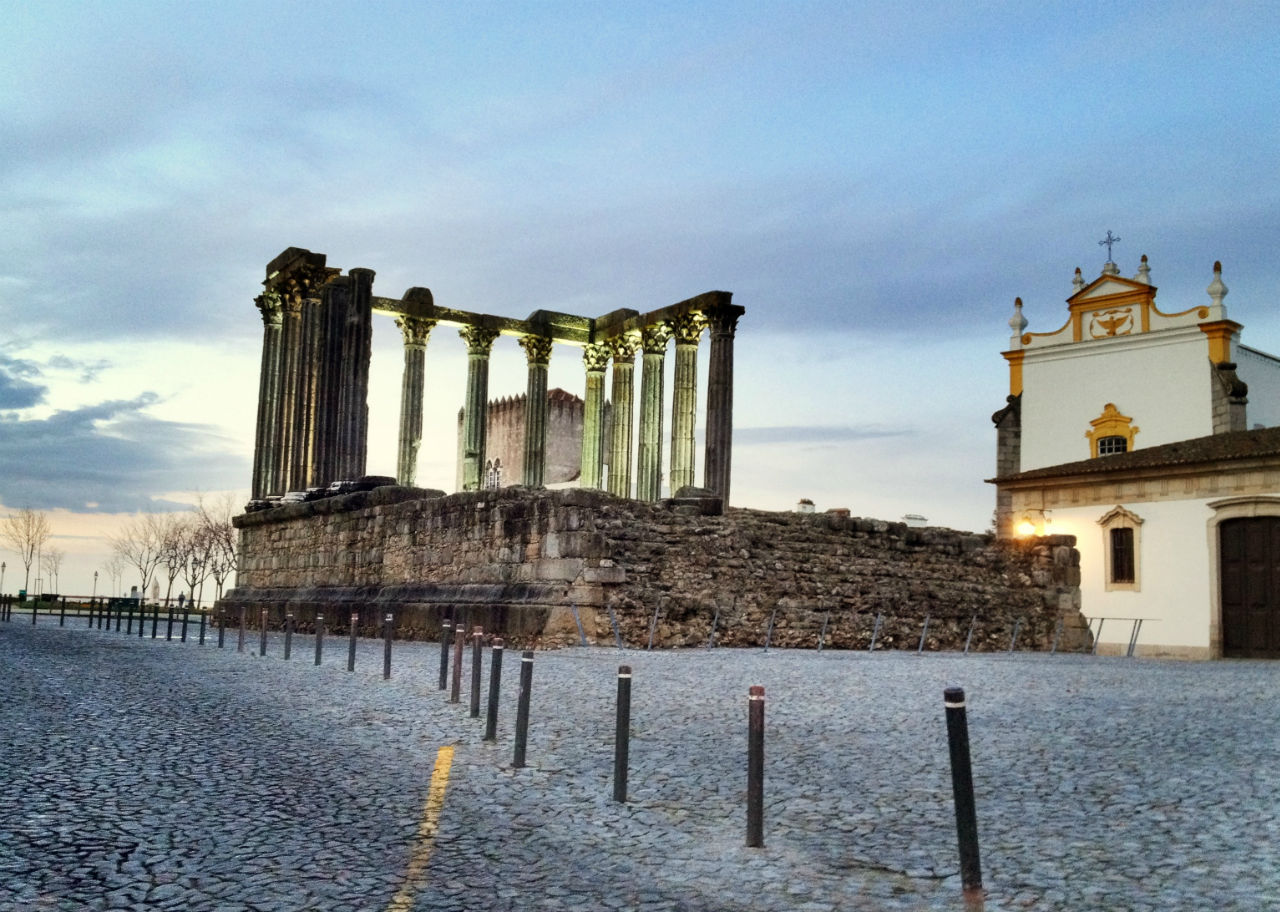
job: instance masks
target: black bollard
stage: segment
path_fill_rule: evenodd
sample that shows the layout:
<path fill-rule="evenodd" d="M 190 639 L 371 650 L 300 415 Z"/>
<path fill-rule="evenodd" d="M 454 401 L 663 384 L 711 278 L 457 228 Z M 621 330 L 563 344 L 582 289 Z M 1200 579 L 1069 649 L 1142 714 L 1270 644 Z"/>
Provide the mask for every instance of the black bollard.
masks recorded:
<path fill-rule="evenodd" d="M 145 635 L 145 623 L 146 619 L 145 606 L 140 605 L 138 615 L 138 636 L 141 640 Z"/>
<path fill-rule="evenodd" d="M 472 667 L 470 701 L 470 718 L 478 718 L 480 714 L 480 700 L 482 649 L 482 627 L 476 626 L 473 630 Z"/>
<path fill-rule="evenodd" d="M 439 686 L 439 690 L 446 690 L 448 686 L 448 666 L 449 648 L 451 641 L 452 624 L 450 620 L 443 618 L 441 626 L 441 640 Z"/>
<path fill-rule="evenodd" d="M 320 666 L 322 662 L 322 656 L 324 633 L 324 619 L 323 614 L 317 612 L 314 623 L 315 631 L 315 645 L 314 666 Z"/>
<path fill-rule="evenodd" d="M 355 666 L 355 662 L 357 639 L 359 616 L 358 612 L 352 612 L 349 621 L 349 642 L 347 670 L 353 673 Z"/>
<path fill-rule="evenodd" d="M 104 619 L 108 625 L 107 629 L 109 630 L 109 602 L 104 606 L 100 606 L 97 621 L 97 629 L 103 629 Z"/>
<path fill-rule="evenodd" d="M 200 617 L 198 639 L 198 645 L 202 647 L 205 643 L 206 621 L 207 610 L 201 609 L 199 616 Z"/>
<path fill-rule="evenodd" d="M 88 624 L 88 629 L 93 629 L 97 609 L 96 602 L 96 598 L 91 598 L 89 603 Z M 7 598 L 5 601 L 6 606 L 5 611 L 7 614 Z"/>
<path fill-rule="evenodd" d="M 237 649 L 237 653 L 243 653 L 245 645 L 246 635 L 246 617 L 247 607 L 242 605 L 239 614 L 239 627 Z"/>
<path fill-rule="evenodd" d="M 460 622 L 455 629 L 455 636 L 452 678 L 450 696 L 450 703 L 459 703 L 461 682 L 463 648 L 466 634 Z"/>
<path fill-rule="evenodd" d="M 389 680 L 391 676 L 392 646 L 392 641 L 394 630 L 394 615 L 389 613 L 384 616 L 384 652 L 383 675 L 383 680 Z"/>
<path fill-rule="evenodd" d="M 182 610 L 181 632 L 180 635 L 180 642 L 185 643 L 187 640 L 189 617 L 189 611 L 185 606 Z"/>
<path fill-rule="evenodd" d="M 531 650 L 525 650 L 522 655 L 522 660 L 517 714 L 513 768 L 524 768 L 526 764 L 527 732 L 529 719 L 529 710 L 534 654 Z"/>
<path fill-rule="evenodd" d="M 494 638 L 491 651 L 492 655 L 486 722 L 486 729 L 482 740 L 496 741 L 496 734 L 502 660 L 504 649 L 504 644 L 502 638 Z"/>
<path fill-rule="evenodd" d="M 159 614 L 159 605 L 157 602 L 153 607 L 151 637 L 154 641 L 157 637 Z"/>
<path fill-rule="evenodd" d="M 167 606 L 167 625 L 166 640 L 171 641 L 172 639 L 174 616 L 172 603 Z"/>
<path fill-rule="evenodd" d="M 291 651 L 292 637 L 294 629 L 294 617 L 292 613 L 287 613 L 285 623 L 284 659 L 287 661 L 291 659 Z"/>
<path fill-rule="evenodd" d="M 220 649 L 224 648 L 226 621 L 226 610 L 224 607 L 219 614 L 218 647 Z"/>
<path fill-rule="evenodd" d="M 134 612 L 134 607 L 131 603 L 128 608 L 126 622 L 126 635 L 132 635 Z M 139 611 L 140 617 L 145 615 L 145 611 L 141 610 Z M 142 623 L 140 619 L 140 624 Z"/>
<path fill-rule="evenodd" d="M 623 665 L 618 668 L 614 772 L 614 786 L 613 799 L 618 802 L 625 803 L 627 799 L 627 786 L 629 762 L 629 744 L 631 685 L 632 670 L 630 666 Z"/>
<path fill-rule="evenodd" d="M 763 847 L 763 790 L 764 768 L 764 709 L 765 691 L 763 686 L 751 686 L 749 692 L 749 727 L 747 805 L 747 847 Z"/>
<path fill-rule="evenodd" d="M 59 627 L 65 626 L 66 602 L 66 598 L 61 596 Z"/>
<path fill-rule="evenodd" d="M 962 883 L 966 899 L 981 898 L 982 883 L 966 714 L 965 694 L 962 688 L 951 687 L 944 690 L 944 699 L 951 766 Z"/>
<path fill-rule="evenodd" d="M 37 622 L 38 608 L 39 601 L 38 597 L 32 600 L 31 617 L 32 625 L 36 626 Z"/>
<path fill-rule="evenodd" d="M 268 610 L 265 606 L 260 609 L 260 640 L 259 657 L 265 657 L 267 646 L 268 617 Z"/>

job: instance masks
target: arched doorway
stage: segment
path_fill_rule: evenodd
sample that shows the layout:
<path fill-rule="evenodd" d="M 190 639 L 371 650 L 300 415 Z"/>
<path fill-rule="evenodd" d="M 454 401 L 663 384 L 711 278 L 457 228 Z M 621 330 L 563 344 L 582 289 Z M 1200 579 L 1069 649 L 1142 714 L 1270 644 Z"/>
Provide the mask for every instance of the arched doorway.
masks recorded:
<path fill-rule="evenodd" d="M 1219 524 L 1219 560 L 1223 657 L 1280 658 L 1280 516 L 1252 516 L 1222 520 Z"/>

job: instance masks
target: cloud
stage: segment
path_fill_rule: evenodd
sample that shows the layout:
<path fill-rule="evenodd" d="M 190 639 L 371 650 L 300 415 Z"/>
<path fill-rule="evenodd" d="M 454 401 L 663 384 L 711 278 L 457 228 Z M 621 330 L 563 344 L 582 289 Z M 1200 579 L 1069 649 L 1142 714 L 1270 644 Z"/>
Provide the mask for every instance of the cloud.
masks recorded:
<path fill-rule="evenodd" d="M 735 446 L 746 446 L 768 444 L 820 444 L 843 443 L 851 441 L 913 435 L 915 431 L 908 428 L 891 428 L 873 425 L 855 427 L 811 425 L 807 426 L 783 426 L 735 428 L 733 432 L 733 442 Z"/>
<path fill-rule="evenodd" d="M 128 400 L 115 400 L 77 409 L 58 411 L 44 419 L 0 418 L 0 463 L 7 467 L 0 479 L 0 503 L 25 507 L 107 513 L 185 509 L 188 505 L 152 498 L 156 491 L 241 488 L 249 476 L 249 462 L 206 425 L 160 420 L 146 413 L 159 397 L 150 392 Z"/>
<path fill-rule="evenodd" d="M 37 378 L 41 376 L 40 368 L 33 362 L 0 355 L 0 410 L 12 410 L 29 408 L 43 401 L 47 392 L 47 387 L 32 382 L 27 378 Z"/>

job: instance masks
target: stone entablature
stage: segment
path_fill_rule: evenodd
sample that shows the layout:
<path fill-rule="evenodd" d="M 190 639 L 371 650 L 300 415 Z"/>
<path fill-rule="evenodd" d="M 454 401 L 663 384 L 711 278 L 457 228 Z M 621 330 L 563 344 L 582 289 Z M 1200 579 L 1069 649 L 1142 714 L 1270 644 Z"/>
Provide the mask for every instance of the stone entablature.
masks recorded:
<path fill-rule="evenodd" d="M 527 485 L 544 484 L 547 462 L 547 368 L 556 343 L 583 347 L 585 400 L 581 479 L 585 486 L 600 487 L 604 482 L 604 438 L 613 440 L 607 487 L 617 494 L 649 500 L 659 497 L 663 449 L 663 358 L 674 335 L 677 349 L 676 395 L 672 404 L 671 478 L 693 485 L 692 430 L 696 421 L 696 346 L 703 328 L 709 329 L 711 364 L 707 391 L 704 484 L 728 503 L 732 436 L 732 351 L 737 322 L 744 312 L 728 292 L 713 291 L 646 313 L 621 309 L 596 319 L 540 309 L 522 320 L 438 306 L 429 288 L 412 287 L 399 299 L 372 295 L 373 271 L 353 268 L 347 276 L 326 265 L 325 255 L 290 247 L 268 265 L 263 294 L 256 300 L 265 326 L 252 495 L 256 501 L 363 475 L 366 457 L 368 380 L 372 313 L 393 315 L 404 336 L 405 352 L 397 472 L 400 483 L 411 484 L 421 443 L 424 361 L 429 333 L 440 323 L 456 327 L 468 346 L 468 374 L 463 441 L 463 490 L 475 490 L 484 484 L 489 361 L 495 341 L 502 335 L 515 336 L 526 353 L 528 372 L 521 475 Z M 634 359 L 642 344 L 644 353 L 640 406 L 638 471 L 633 475 L 632 417 Z M 613 354 L 614 408 L 608 433 L 602 431 L 603 380 L 601 353 Z"/>
<path fill-rule="evenodd" d="M 387 487 L 237 517 L 241 547 L 239 587 L 226 595 L 227 606 L 265 604 L 278 622 L 286 608 L 308 623 L 316 610 L 363 610 L 371 626 L 381 609 L 394 610 L 402 634 L 435 636 L 442 608 L 466 609 L 491 632 L 576 641 L 570 606 L 576 606 L 591 640 L 612 644 L 611 610 L 628 643 L 645 643 L 654 608 L 662 607 L 657 642 L 667 646 L 705 643 L 717 606 L 720 610 L 719 643 L 738 646 L 761 642 L 769 616 L 778 609 L 773 645 L 811 645 L 823 611 L 835 615 L 828 646 L 846 648 L 866 646 L 850 634 L 852 615 L 864 616 L 864 640 L 876 612 L 885 614 L 880 644 L 914 647 L 925 614 L 931 616 L 930 647 L 961 648 L 972 616 L 980 617 L 977 645 L 1006 645 L 1015 619 L 1021 622 L 1020 644 L 1048 646 L 1059 618 L 1067 624 L 1063 647 L 1080 640 L 1077 556 L 1069 536 L 993 545 L 989 537 L 859 518 L 734 510 L 722 515 L 695 497 L 647 503 L 587 490 L 541 491 L 513 488 L 446 495 L 416 489 Z"/>

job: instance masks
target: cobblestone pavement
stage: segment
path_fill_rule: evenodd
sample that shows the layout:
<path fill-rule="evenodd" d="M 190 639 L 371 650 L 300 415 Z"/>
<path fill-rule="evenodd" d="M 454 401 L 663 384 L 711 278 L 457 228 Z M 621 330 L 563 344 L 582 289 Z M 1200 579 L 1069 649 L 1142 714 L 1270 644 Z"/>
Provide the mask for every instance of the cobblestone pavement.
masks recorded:
<path fill-rule="evenodd" d="M 505 655 L 498 741 L 482 742 L 484 719 L 468 717 L 470 650 L 459 705 L 438 689 L 439 647 L 396 643 L 393 680 L 381 680 L 382 643 L 361 641 L 355 674 L 346 673 L 346 640 L 330 638 L 322 668 L 312 666 L 312 638 L 295 636 L 293 660 L 282 661 L 282 637 L 272 636 L 265 659 L 256 655 L 257 637 L 239 655 L 230 631 L 225 649 L 40 624 L 19 615 L 0 626 L 0 910 L 583 910 L 962 910 L 942 696 L 949 683 L 967 688 L 987 910 L 1280 910 L 1280 663 L 1184 663 L 1068 656 L 701 650 L 653 653 L 596 648 L 540 653 L 535 657 L 527 769 L 511 768 L 520 653 Z M 767 692 L 765 848 L 745 848 L 746 695 L 753 683 Z M 629 803 L 611 801 L 616 673 L 620 662 L 634 667 Z"/>

